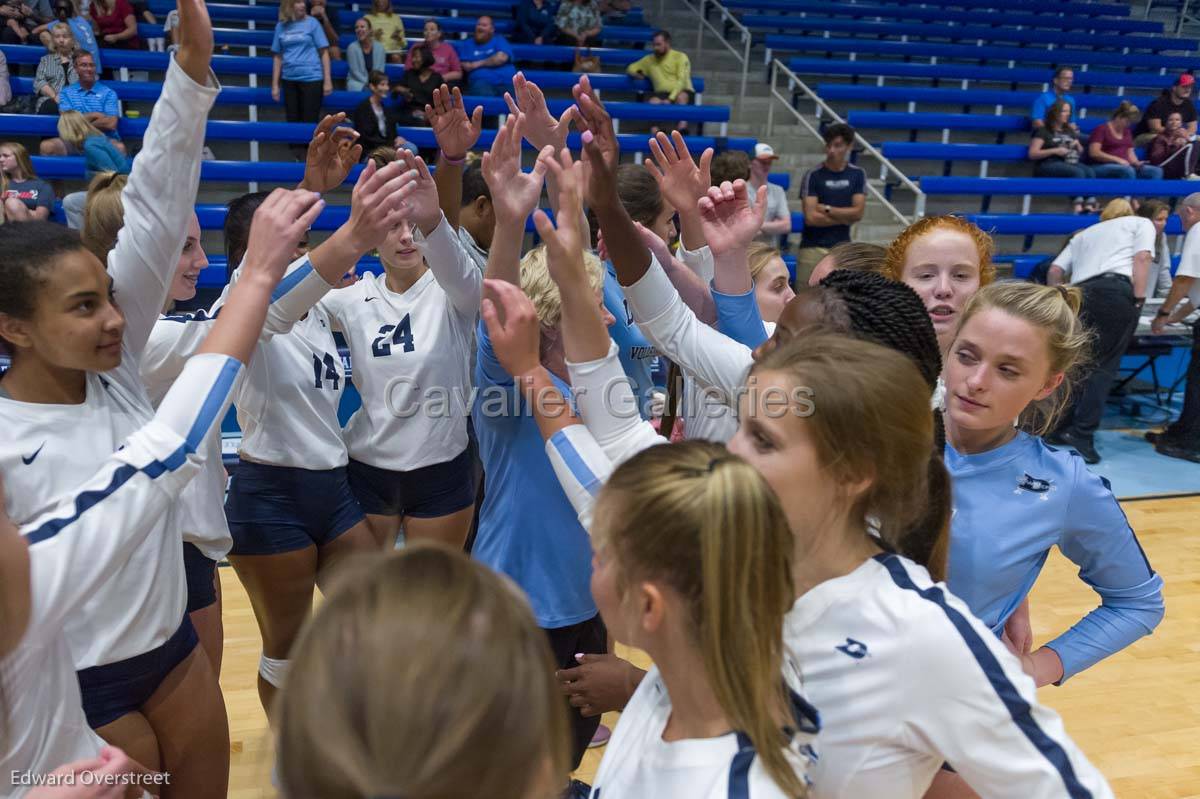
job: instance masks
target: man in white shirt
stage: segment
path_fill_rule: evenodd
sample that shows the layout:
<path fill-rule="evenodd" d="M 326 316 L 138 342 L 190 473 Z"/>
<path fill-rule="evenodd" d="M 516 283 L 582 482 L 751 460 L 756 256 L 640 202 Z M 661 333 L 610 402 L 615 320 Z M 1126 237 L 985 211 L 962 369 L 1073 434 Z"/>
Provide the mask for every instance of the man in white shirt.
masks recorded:
<path fill-rule="evenodd" d="M 1071 284 L 1080 288 L 1084 294 L 1080 317 L 1096 336 L 1093 351 L 1092 370 L 1079 384 L 1057 428 L 1047 441 L 1072 447 L 1091 465 L 1101 461 L 1094 445 L 1094 436 L 1103 414 L 1104 405 L 1123 355 L 1136 329 L 1137 321 L 1150 284 L 1152 254 L 1155 248 L 1156 232 L 1152 222 L 1131 214 L 1098 223 L 1077 234 L 1055 259 L 1048 275 L 1049 285 L 1063 284 L 1068 273 Z"/>
<path fill-rule="evenodd" d="M 759 187 L 766 185 L 768 189 L 767 200 L 767 209 L 760 235 L 755 240 L 777 247 L 779 236 L 785 236 L 791 232 L 791 215 L 785 190 L 780 186 L 769 182 L 769 174 L 772 167 L 779 157 L 770 144 L 761 142 L 755 145 L 754 156 L 750 163 L 751 173 L 750 181 L 752 188 L 751 196 L 755 195 Z"/>
<path fill-rule="evenodd" d="M 1183 227 L 1187 233 L 1178 268 L 1170 290 L 1152 324 L 1152 333 L 1161 334 L 1166 324 L 1181 321 L 1200 303 L 1200 224 L 1200 193 L 1192 193 L 1180 203 L 1178 210 Z M 1200 463 L 1200 325 L 1194 325 L 1191 356 L 1188 368 L 1183 408 L 1180 417 L 1161 432 L 1148 432 L 1145 437 L 1153 443 L 1160 454 Z"/>

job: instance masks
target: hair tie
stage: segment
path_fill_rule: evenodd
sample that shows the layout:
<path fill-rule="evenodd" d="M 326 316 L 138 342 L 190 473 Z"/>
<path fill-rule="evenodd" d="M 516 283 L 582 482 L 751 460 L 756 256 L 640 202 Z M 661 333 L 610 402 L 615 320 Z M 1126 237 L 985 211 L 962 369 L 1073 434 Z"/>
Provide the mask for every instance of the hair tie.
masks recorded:
<path fill-rule="evenodd" d="M 719 464 L 731 460 L 727 457 L 722 456 L 712 458 L 709 462 L 706 469 L 707 473 L 711 474 Z"/>

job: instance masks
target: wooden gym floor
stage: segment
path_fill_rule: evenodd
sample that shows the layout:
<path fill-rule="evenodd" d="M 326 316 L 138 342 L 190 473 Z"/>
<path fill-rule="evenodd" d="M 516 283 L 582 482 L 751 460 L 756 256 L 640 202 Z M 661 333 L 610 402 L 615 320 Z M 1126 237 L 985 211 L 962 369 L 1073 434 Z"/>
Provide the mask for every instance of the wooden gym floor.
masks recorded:
<path fill-rule="evenodd" d="M 1162 575 L 1166 585 L 1166 616 L 1156 633 L 1059 687 L 1048 686 L 1040 690 L 1041 699 L 1063 715 L 1069 733 L 1110 781 L 1117 796 L 1144 799 L 1200 798 L 1200 497 L 1130 501 L 1122 504 L 1154 568 Z M 221 568 L 226 642 L 222 683 L 231 725 L 232 767 L 229 796 L 238 799 L 263 799 L 276 796 L 270 782 L 271 742 L 254 684 L 261 643 L 245 593 L 231 568 Z M 1077 579 L 1074 565 L 1054 551 L 1032 595 L 1032 616 L 1037 643 L 1048 641 L 1096 605 L 1096 596 Z M 589 782 L 604 749 L 590 750 L 578 776 Z M 615 713 L 605 721 L 615 723 Z"/>

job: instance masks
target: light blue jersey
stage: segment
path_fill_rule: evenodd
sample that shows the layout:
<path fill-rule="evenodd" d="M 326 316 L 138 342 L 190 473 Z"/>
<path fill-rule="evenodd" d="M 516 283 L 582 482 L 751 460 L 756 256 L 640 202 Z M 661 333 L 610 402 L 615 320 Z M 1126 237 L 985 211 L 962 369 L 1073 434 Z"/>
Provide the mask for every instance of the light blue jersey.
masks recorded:
<path fill-rule="evenodd" d="M 632 384 L 642 419 L 649 419 L 650 398 L 654 387 L 652 377 L 652 364 L 657 352 L 646 339 L 633 321 L 633 317 L 617 279 L 611 262 L 605 262 L 603 297 L 605 307 L 614 317 L 614 324 L 609 327 L 610 335 L 617 345 L 619 358 L 626 375 Z"/>
<path fill-rule="evenodd" d="M 1106 480 L 1090 472 L 1076 454 L 1048 447 L 1038 438 L 1019 432 L 1014 440 L 989 452 L 963 456 L 947 444 L 944 461 L 952 476 L 954 504 L 949 563 L 949 588 L 966 602 L 974 614 L 997 634 L 1031 590 L 1053 546 L 1080 567 L 1079 576 L 1101 597 L 1101 605 L 1047 645 L 1059 655 L 1064 667 L 1063 681 L 1152 632 L 1163 616 L 1162 580 L 1153 570 Z"/>
<path fill-rule="evenodd" d="M 567 627 L 590 619 L 598 613 L 590 589 L 592 551 L 589 538 L 554 473 L 545 451 L 545 444 L 525 398 L 518 393 L 513 380 L 497 359 L 483 322 L 477 326 L 478 350 L 475 377 L 478 393 L 471 413 L 486 477 L 485 497 L 480 512 L 477 537 L 472 554 L 477 560 L 510 577 L 527 593 L 539 626 L 546 628 Z M 556 376 L 553 381 L 568 402 L 572 399 L 570 387 Z"/>

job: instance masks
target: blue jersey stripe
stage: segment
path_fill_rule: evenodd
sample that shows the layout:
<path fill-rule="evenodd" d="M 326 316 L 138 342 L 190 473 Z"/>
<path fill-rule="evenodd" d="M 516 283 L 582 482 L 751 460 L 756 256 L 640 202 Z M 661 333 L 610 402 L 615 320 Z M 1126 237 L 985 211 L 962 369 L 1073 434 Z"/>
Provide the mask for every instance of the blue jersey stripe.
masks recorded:
<path fill-rule="evenodd" d="M 1141 555 L 1148 574 L 1147 580 L 1152 578 L 1156 573 L 1150 563 L 1147 555 L 1139 540 L 1135 531 L 1129 521 L 1124 509 L 1116 499 L 1114 494 L 1113 500 L 1120 510 L 1124 521 Z M 1106 490 L 1112 493 L 1111 484 L 1107 478 L 1101 475 L 1097 475 Z"/>
<path fill-rule="evenodd" d="M 313 268 L 310 261 L 306 260 L 303 264 L 284 276 L 272 293 L 271 298 L 271 303 L 275 303 L 285 296 L 312 272 Z"/>
<path fill-rule="evenodd" d="M 1002 666 L 964 615 L 947 603 L 942 589 L 936 586 L 923 590 L 916 586 L 897 556 L 889 554 L 875 555 L 875 560 L 885 567 L 896 585 L 901 588 L 913 592 L 940 608 L 962 638 L 1015 723 L 1027 738 L 1058 771 L 1071 799 L 1091 799 L 1092 793 L 1078 781 L 1069 758 L 1061 746 L 1042 729 L 1033 717 L 1030 706 L 1007 677 Z"/>
<path fill-rule="evenodd" d="M 239 360 L 227 356 L 223 364 L 198 412 L 195 420 L 185 439 L 185 445 L 190 452 L 198 449 L 204 437 L 218 419 L 242 366 Z"/>
<path fill-rule="evenodd" d="M 552 444 L 577 482 L 592 496 L 596 496 L 603 485 L 583 459 L 563 430 L 559 430 L 550 439 Z"/>
<path fill-rule="evenodd" d="M 739 749 L 731 762 L 728 780 L 728 799 L 749 799 L 749 775 L 751 767 L 756 756 L 756 752 L 750 739 L 744 732 L 737 732 L 736 736 Z"/>

